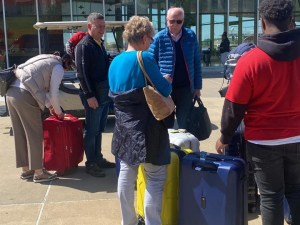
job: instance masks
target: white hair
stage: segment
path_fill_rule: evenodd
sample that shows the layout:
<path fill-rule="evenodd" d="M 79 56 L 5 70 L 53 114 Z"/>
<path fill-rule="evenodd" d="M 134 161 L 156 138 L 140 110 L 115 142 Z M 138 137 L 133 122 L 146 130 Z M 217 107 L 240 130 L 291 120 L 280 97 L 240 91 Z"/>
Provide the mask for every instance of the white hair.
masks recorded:
<path fill-rule="evenodd" d="M 182 15 L 183 15 L 183 19 L 185 15 L 184 14 L 184 9 L 181 7 L 172 7 L 168 9 L 167 16 L 168 17 L 170 13 L 170 11 L 179 10 L 180 10 Z"/>

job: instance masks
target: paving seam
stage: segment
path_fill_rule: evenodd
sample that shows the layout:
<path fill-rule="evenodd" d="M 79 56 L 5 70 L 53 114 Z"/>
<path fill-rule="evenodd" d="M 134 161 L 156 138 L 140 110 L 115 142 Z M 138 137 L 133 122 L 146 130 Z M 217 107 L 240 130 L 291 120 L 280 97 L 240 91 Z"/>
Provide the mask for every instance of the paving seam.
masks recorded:
<path fill-rule="evenodd" d="M 67 203 L 82 202 L 92 202 L 103 201 L 118 200 L 120 199 L 117 198 L 114 198 L 110 199 L 101 199 L 85 200 L 80 200 L 66 201 L 52 202 L 48 202 L 48 204 L 62 204 Z"/>
<path fill-rule="evenodd" d="M 52 182 L 51 180 L 49 185 L 43 201 L 42 204 L 41 210 L 40 211 L 39 216 L 37 220 L 36 225 L 40 225 L 39 224 L 43 211 L 44 207 L 46 203 L 48 195 L 50 191 L 50 187 L 51 187 Z"/>
<path fill-rule="evenodd" d="M 109 199 L 99 199 L 83 200 L 79 200 L 63 201 L 54 202 L 56 201 L 49 202 L 48 200 L 47 204 L 62 204 L 66 203 L 83 202 L 90 202 L 103 201 L 118 200 L 118 198 L 113 198 Z M 42 203 L 28 203 L 12 204 L 0 204 L 0 208 L 2 206 L 24 206 L 37 205 L 44 204 L 44 202 Z"/>
<path fill-rule="evenodd" d="M 0 204 L 0 207 L 5 206 L 25 206 L 36 205 L 40 205 L 43 203 L 19 203 L 21 204 L 15 203 L 17 204 Z"/>
<path fill-rule="evenodd" d="M 222 86 L 222 83 L 214 81 L 215 80 L 208 79 L 204 79 L 210 81 L 217 84 L 221 84 Z"/>

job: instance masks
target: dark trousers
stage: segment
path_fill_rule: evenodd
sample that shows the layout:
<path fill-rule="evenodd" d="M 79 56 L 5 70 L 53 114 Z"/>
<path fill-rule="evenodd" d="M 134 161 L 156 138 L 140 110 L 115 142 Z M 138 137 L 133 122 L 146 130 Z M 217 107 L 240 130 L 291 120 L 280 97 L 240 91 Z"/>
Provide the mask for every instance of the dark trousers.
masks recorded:
<path fill-rule="evenodd" d="M 164 119 L 165 122 L 168 128 L 172 128 L 174 127 L 175 117 L 175 113 L 177 118 L 178 128 L 181 129 L 186 129 L 187 125 L 187 121 L 189 114 L 190 111 L 193 105 L 193 93 L 191 93 L 191 90 L 189 86 L 188 87 L 176 88 L 173 87 L 171 95 L 172 98 L 176 107 L 175 111 L 168 117 Z"/>
<path fill-rule="evenodd" d="M 255 175 L 261 198 L 261 212 L 263 225 L 284 225 L 284 217 L 283 200 L 284 194 L 290 206 L 293 223 L 293 225 L 300 225 L 300 143 L 290 144 L 275 146 L 270 146 L 258 145 L 247 142 L 247 150 L 250 161 L 254 167 Z"/>
<path fill-rule="evenodd" d="M 85 109 L 85 123 L 86 127 L 85 130 L 84 147 L 87 160 L 85 164 L 88 168 L 92 164 L 97 163 L 101 163 L 103 159 L 103 154 L 102 156 L 101 149 L 102 134 L 106 126 L 107 118 L 108 114 L 109 104 L 101 104 L 95 109 L 89 107 L 87 100 L 84 94 L 80 92 L 80 97 L 83 105 Z M 96 97 L 98 101 L 100 100 Z"/>

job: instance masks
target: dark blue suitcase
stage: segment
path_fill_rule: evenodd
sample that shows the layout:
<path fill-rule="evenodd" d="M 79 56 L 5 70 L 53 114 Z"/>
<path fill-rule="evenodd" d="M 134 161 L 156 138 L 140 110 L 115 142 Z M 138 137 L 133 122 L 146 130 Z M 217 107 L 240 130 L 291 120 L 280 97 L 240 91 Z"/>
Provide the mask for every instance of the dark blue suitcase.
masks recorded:
<path fill-rule="evenodd" d="M 292 224 L 292 219 L 290 210 L 289 205 L 286 198 L 284 198 L 284 216 L 285 220 L 288 224 Z"/>
<path fill-rule="evenodd" d="M 197 152 L 186 155 L 182 160 L 180 176 L 179 199 L 179 225 L 247 225 L 247 187 L 246 164 L 243 159 L 234 157 L 214 154 L 210 154 L 205 152 Z"/>
<path fill-rule="evenodd" d="M 232 156 L 239 157 L 245 160 L 246 162 L 247 155 L 246 157 L 245 142 L 246 142 L 244 138 L 244 123 L 242 122 L 238 127 L 231 141 L 228 146 L 229 147 L 226 147 L 224 152 L 226 156 L 227 155 Z"/>
<path fill-rule="evenodd" d="M 256 212 L 258 202 L 259 202 L 258 194 L 258 190 L 254 174 L 254 170 L 252 166 L 247 158 L 246 149 L 246 141 L 244 137 L 244 125 L 243 120 L 242 122 L 237 129 L 231 141 L 224 151 L 225 155 L 227 155 L 237 157 L 244 159 L 248 166 L 247 177 L 248 175 L 248 211 L 252 213 Z"/>

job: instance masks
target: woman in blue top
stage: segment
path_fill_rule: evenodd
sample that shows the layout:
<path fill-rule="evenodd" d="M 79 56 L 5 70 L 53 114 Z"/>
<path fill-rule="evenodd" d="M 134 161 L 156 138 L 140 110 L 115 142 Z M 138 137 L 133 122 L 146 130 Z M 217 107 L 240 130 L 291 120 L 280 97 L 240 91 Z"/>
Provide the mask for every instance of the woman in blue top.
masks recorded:
<path fill-rule="evenodd" d="M 147 51 L 155 33 L 153 26 L 149 19 L 137 16 L 133 16 L 125 27 L 123 37 L 128 44 L 128 49 L 113 60 L 110 66 L 109 72 L 110 96 L 114 102 L 116 120 L 112 143 L 112 153 L 121 160 L 120 165 L 121 166 L 118 183 L 118 192 L 121 208 L 123 225 L 136 225 L 138 222 L 134 206 L 134 189 L 139 165 L 144 164 L 147 181 L 144 203 L 145 221 L 146 224 L 157 225 L 161 225 L 161 211 L 163 187 L 166 176 L 166 165 L 170 163 L 170 153 L 169 138 L 166 126 L 163 121 L 156 121 L 147 104 L 143 91 L 145 84 L 143 73 L 138 63 L 137 56 L 137 51 L 144 51 L 142 55 L 146 71 L 159 92 L 166 97 L 170 95 L 171 91 L 171 78 L 168 74 L 164 77 L 160 72 L 157 63 Z"/>

